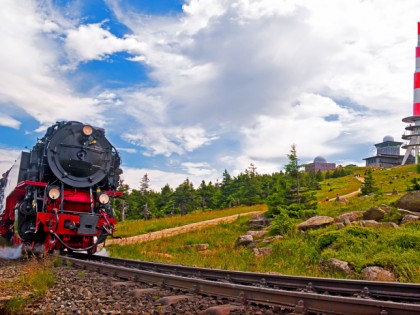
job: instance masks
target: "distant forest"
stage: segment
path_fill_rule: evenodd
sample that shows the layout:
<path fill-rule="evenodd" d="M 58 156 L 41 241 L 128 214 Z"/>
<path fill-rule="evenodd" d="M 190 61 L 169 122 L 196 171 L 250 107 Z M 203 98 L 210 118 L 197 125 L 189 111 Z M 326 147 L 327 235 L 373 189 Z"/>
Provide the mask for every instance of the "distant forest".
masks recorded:
<path fill-rule="evenodd" d="M 282 213 L 287 213 L 288 217 L 305 218 L 315 215 L 317 207 L 316 192 L 319 188 L 319 182 L 327 178 L 335 178 L 345 176 L 351 173 L 351 169 L 339 167 L 332 171 L 305 172 L 301 170 L 304 165 L 299 165 L 295 146 L 292 146 L 290 153 L 287 155 L 289 160 L 283 171 L 269 175 L 257 173 L 256 166 L 252 164 L 242 173 L 237 176 L 231 176 L 226 169 L 222 176 L 222 181 L 214 183 L 202 181 L 199 187 L 195 188 L 191 182 L 187 179 L 173 190 L 167 183 L 158 193 L 150 189 L 148 176 L 146 173 L 139 183 L 139 189 L 131 188 L 123 182 L 118 191 L 123 192 L 123 196 L 114 200 L 114 208 L 118 217 L 122 219 L 148 219 L 175 215 L 179 214 L 183 215 L 198 210 L 207 211 L 237 206 L 247 206 L 259 204 L 267 204 L 269 209 L 268 215 L 272 216 Z"/>

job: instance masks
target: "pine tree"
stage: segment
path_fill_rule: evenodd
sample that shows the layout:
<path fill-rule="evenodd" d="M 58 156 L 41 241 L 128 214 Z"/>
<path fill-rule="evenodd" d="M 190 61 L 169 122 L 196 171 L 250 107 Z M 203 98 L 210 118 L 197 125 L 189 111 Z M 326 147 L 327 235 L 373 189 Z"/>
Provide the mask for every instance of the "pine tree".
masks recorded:
<path fill-rule="evenodd" d="M 361 187 L 361 194 L 364 195 L 368 195 L 368 194 L 376 192 L 378 189 L 375 184 L 375 181 L 373 177 L 372 170 L 369 168 L 365 171 L 364 176 L 364 181 Z"/>

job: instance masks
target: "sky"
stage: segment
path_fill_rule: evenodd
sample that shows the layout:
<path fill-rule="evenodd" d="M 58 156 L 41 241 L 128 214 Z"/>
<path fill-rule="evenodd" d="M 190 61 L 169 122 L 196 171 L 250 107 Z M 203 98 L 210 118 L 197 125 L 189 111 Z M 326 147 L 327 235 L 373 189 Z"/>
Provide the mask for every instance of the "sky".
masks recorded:
<path fill-rule="evenodd" d="M 374 144 L 381 142 L 384 136 L 389 135 L 399 142 L 405 126 L 400 119 L 412 115 L 415 50 L 417 43 L 417 23 L 420 19 L 420 1 L 415 0 L 144 0 L 2 0 L 0 14 L 0 160 L 0 170 L 7 170 L 22 151 L 30 150 L 48 127 L 57 121 L 74 120 L 105 128 L 107 137 L 121 153 L 124 182 L 137 189 L 141 179 L 147 172 L 152 189 L 159 191 L 166 183 L 175 188 L 187 178 L 197 187 L 203 181 L 220 181 L 224 170 L 235 176 L 254 164 L 260 174 L 277 172 L 283 169 L 292 145 L 296 145 L 298 158 L 303 165 L 320 155 L 333 163 L 365 165 L 363 159 L 375 155 Z"/>

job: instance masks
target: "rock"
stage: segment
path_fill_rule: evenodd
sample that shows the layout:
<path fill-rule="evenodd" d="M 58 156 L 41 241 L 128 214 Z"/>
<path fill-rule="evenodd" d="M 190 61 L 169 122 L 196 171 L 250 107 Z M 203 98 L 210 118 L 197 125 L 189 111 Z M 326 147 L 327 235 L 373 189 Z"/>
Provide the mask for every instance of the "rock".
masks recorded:
<path fill-rule="evenodd" d="M 419 216 L 420 218 L 420 214 L 419 212 L 415 212 L 404 209 L 397 209 L 398 212 L 405 215 L 412 215 Z"/>
<path fill-rule="evenodd" d="M 366 280 L 373 281 L 381 281 L 394 282 L 397 280 L 394 274 L 391 272 L 381 267 L 375 266 L 370 266 L 372 267 L 367 267 L 362 270 L 361 273 L 362 277 Z"/>
<path fill-rule="evenodd" d="M 347 274 L 349 274 L 353 272 L 353 271 L 348 262 L 343 261 L 333 258 L 332 258 L 325 260 L 321 260 L 321 265 L 324 269 L 329 270 L 341 271 Z"/>
<path fill-rule="evenodd" d="M 382 224 L 374 220 L 362 220 L 360 221 L 353 222 L 354 225 L 358 225 L 364 227 L 380 227 L 381 225 Z"/>
<path fill-rule="evenodd" d="M 396 223 L 392 222 L 385 222 L 381 223 L 381 226 L 392 228 L 398 229 L 399 227 Z"/>
<path fill-rule="evenodd" d="M 336 217 L 334 220 L 334 222 L 339 223 L 344 223 L 347 218 L 349 222 L 352 222 L 360 219 L 363 217 L 364 211 L 351 211 L 353 212 L 348 212 Z"/>
<path fill-rule="evenodd" d="M 387 214 L 391 214 L 392 210 L 393 209 L 389 206 L 385 204 L 381 204 L 378 208 L 383 211 Z"/>
<path fill-rule="evenodd" d="M 265 238 L 260 242 L 264 243 L 271 243 L 278 240 L 283 239 L 283 236 L 279 235 L 275 235 L 277 236 L 273 236 Z"/>
<path fill-rule="evenodd" d="M 407 193 L 396 202 L 396 206 L 399 208 L 406 209 L 411 211 L 420 212 L 420 191 L 411 191 Z"/>
<path fill-rule="evenodd" d="M 262 248 L 253 248 L 253 253 L 254 251 L 255 256 L 268 256 L 272 254 L 272 248 L 270 247 L 264 247 Z"/>
<path fill-rule="evenodd" d="M 209 244 L 195 244 L 191 245 L 186 245 L 185 248 L 189 248 L 193 249 L 197 251 L 204 251 L 208 249 L 209 248 Z"/>
<path fill-rule="evenodd" d="M 254 244 L 253 236 L 251 235 L 241 235 L 243 236 L 239 236 L 237 240 L 236 239 L 235 247 L 252 247 L 256 244 Z"/>
<path fill-rule="evenodd" d="M 344 228 L 344 224 L 342 223 L 337 223 L 337 229 L 339 229 L 339 230 Z"/>
<path fill-rule="evenodd" d="M 401 224 L 406 224 L 406 223 L 419 220 L 419 217 L 414 215 L 408 214 L 404 216 L 401 221 Z"/>
<path fill-rule="evenodd" d="M 265 227 L 269 226 L 271 220 L 267 219 L 264 215 L 256 215 L 249 220 L 249 226 L 252 228 L 257 229 L 261 229 Z"/>
<path fill-rule="evenodd" d="M 267 233 L 267 231 L 265 230 L 262 230 L 258 231 L 247 231 L 246 235 L 250 235 L 254 237 L 262 237 L 266 235 Z"/>
<path fill-rule="evenodd" d="M 385 211 L 375 207 L 373 207 L 363 213 L 363 219 L 366 220 L 372 220 L 379 221 L 383 219 L 385 214 Z"/>
<path fill-rule="evenodd" d="M 334 221 L 335 220 L 331 217 L 327 216 L 315 216 L 297 225 L 298 229 L 303 230 L 315 228 L 317 228 L 329 225 L 333 223 Z"/>

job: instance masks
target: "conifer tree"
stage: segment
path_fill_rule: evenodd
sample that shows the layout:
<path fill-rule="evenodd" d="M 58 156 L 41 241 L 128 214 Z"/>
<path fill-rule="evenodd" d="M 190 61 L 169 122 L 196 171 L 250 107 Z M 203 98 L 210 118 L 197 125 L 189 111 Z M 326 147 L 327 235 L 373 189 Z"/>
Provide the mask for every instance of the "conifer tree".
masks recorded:
<path fill-rule="evenodd" d="M 368 194 L 376 192 L 378 190 L 375 184 L 375 181 L 373 177 L 372 170 L 369 168 L 365 170 L 364 177 L 364 181 L 361 188 L 361 194 L 364 195 L 368 195 Z"/>

